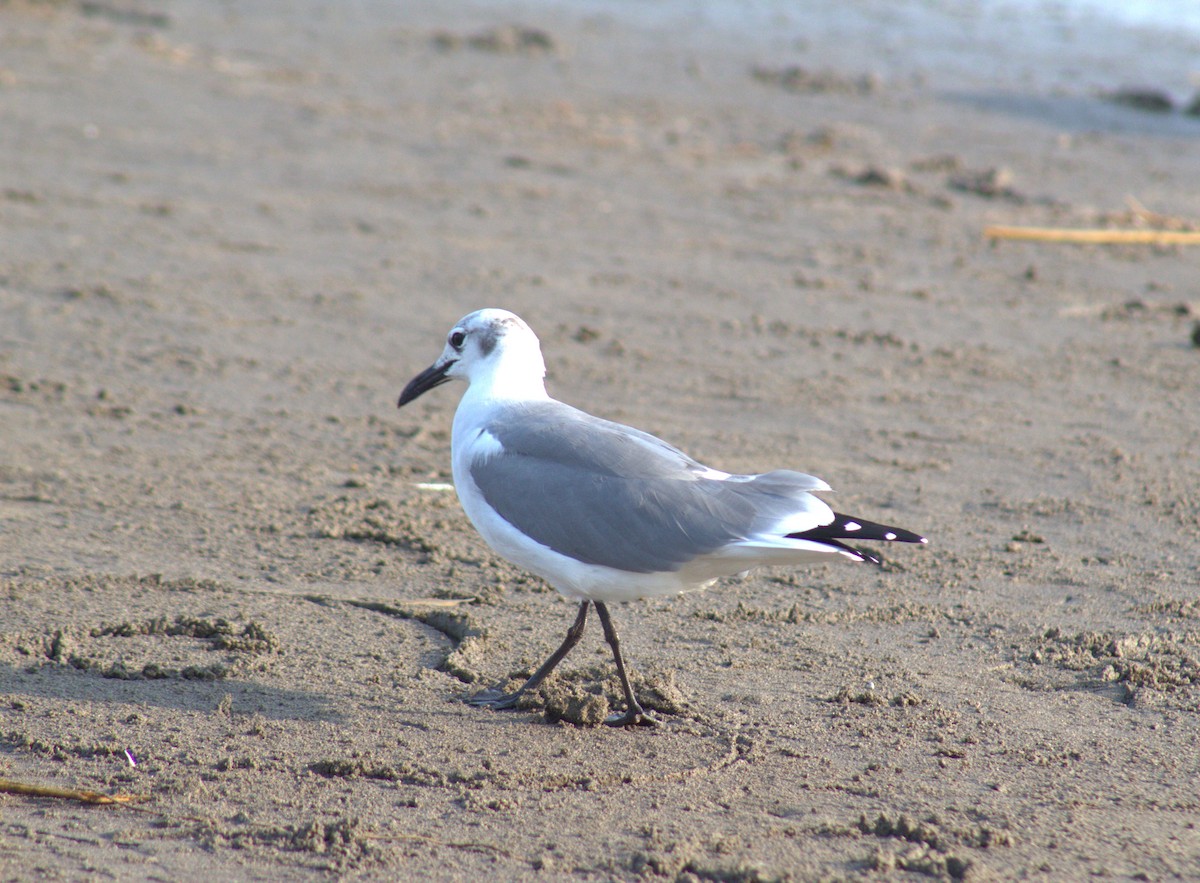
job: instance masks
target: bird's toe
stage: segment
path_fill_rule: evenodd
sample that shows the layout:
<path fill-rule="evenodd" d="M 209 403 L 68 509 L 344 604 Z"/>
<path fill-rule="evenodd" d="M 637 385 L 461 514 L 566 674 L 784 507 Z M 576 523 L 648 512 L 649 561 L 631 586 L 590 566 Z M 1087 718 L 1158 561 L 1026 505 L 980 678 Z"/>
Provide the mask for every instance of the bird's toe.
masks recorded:
<path fill-rule="evenodd" d="M 659 725 L 659 721 L 645 712 L 641 709 L 627 711 L 621 714 L 614 714 L 604 720 L 604 725 L 612 727 L 627 727 L 631 726 L 652 727 Z"/>
<path fill-rule="evenodd" d="M 486 707 L 498 710 L 509 710 L 517 708 L 520 698 L 520 692 L 507 693 L 499 689 L 491 688 L 482 691 L 473 695 L 466 700 L 467 704 L 477 707 Z"/>

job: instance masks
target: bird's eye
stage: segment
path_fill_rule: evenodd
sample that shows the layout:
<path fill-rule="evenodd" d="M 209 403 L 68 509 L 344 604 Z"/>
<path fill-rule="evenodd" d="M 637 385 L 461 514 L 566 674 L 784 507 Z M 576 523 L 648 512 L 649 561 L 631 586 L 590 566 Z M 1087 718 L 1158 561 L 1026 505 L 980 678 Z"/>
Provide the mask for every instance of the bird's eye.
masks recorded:
<path fill-rule="evenodd" d="M 464 332 L 456 330 L 451 333 L 448 340 L 450 346 L 456 350 L 461 350 L 461 349 L 465 342 L 466 336 Z"/>

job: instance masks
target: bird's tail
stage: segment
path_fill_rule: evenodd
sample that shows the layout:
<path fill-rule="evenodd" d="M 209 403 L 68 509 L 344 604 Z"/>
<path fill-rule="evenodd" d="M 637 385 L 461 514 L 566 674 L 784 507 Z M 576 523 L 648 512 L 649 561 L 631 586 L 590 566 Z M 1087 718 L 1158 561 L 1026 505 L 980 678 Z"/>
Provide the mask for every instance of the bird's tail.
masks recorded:
<path fill-rule="evenodd" d="M 806 540 L 823 543 L 836 548 L 859 560 L 879 564 L 883 563 L 878 555 L 841 542 L 845 539 L 916 543 L 925 544 L 928 540 L 919 534 L 900 528 L 872 522 L 862 519 L 835 513 L 833 522 L 809 530 L 786 535 L 791 539 Z"/>

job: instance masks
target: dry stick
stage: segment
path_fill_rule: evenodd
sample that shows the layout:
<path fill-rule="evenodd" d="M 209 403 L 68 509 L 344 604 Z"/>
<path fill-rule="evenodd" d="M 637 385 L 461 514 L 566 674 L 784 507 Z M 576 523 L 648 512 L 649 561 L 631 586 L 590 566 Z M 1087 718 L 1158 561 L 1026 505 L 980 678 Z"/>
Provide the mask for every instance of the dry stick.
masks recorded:
<path fill-rule="evenodd" d="M 0 778 L 0 792 L 20 795 L 71 800 L 97 805 L 129 805 L 133 802 L 148 799 L 144 796 L 119 794 L 115 795 L 107 795 L 97 792 L 84 790 L 35 785 Z"/>
<path fill-rule="evenodd" d="M 1164 245 L 1200 245 L 1200 231 L 1136 230 L 1102 229 L 1083 229 L 995 226 L 984 228 L 984 236 L 988 238 L 1088 244 L 1141 244 Z"/>
<path fill-rule="evenodd" d="M 1160 230 L 1195 230 L 1195 225 L 1186 219 L 1154 212 L 1143 205 L 1133 196 L 1126 197 L 1126 203 L 1130 211 L 1142 222 Z"/>
<path fill-rule="evenodd" d="M 136 801 L 148 800 L 146 795 L 107 795 L 92 791 L 33 785 L 0 778 L 0 793 L 73 800 L 94 805 L 119 805 L 144 812 L 148 811 L 175 820 L 184 820 L 202 824 L 212 824 L 208 819 L 192 816 L 173 816 L 131 805 Z M 411 834 L 394 834 L 390 835 L 366 835 L 372 839 L 381 840 L 421 842 L 450 848 L 493 853 L 512 858 L 512 854 L 499 847 L 488 843 L 448 841 L 428 836 Z"/>

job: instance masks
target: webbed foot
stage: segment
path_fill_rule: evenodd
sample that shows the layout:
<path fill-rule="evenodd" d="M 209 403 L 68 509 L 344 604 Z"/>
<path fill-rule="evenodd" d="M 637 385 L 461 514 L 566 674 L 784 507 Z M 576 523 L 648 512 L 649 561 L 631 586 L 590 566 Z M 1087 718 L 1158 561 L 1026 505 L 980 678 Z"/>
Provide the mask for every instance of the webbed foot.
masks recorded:
<path fill-rule="evenodd" d="M 509 694 L 497 688 L 490 688 L 475 694 L 466 700 L 467 704 L 477 707 L 486 707 L 498 710 L 513 710 L 517 708 L 523 693 L 519 690 Z"/>
<path fill-rule="evenodd" d="M 627 727 L 631 726 L 652 727 L 659 725 L 659 721 L 640 708 L 635 710 L 629 710 L 621 714 L 615 714 L 608 717 L 604 720 L 604 725 L 612 727 Z"/>

